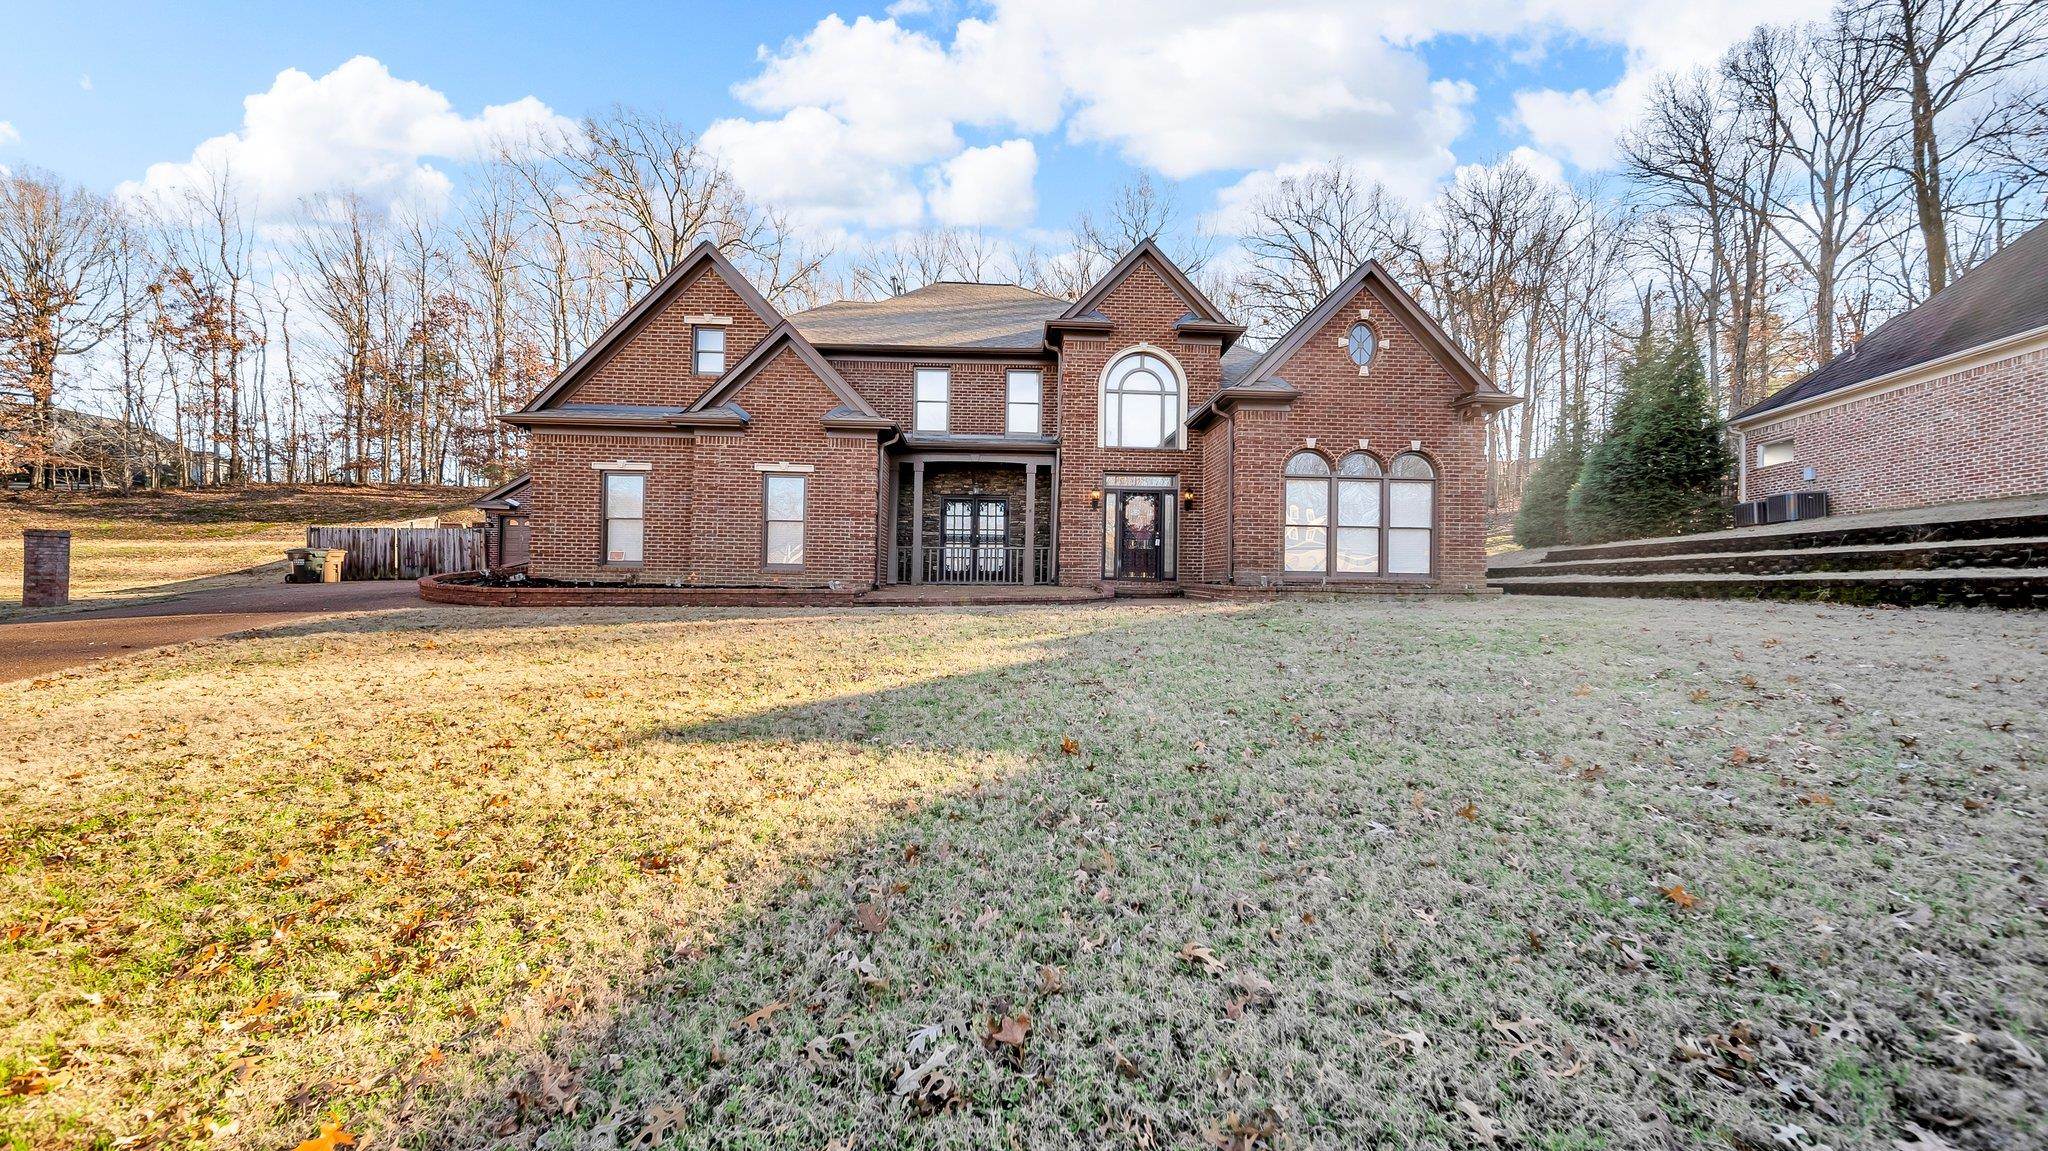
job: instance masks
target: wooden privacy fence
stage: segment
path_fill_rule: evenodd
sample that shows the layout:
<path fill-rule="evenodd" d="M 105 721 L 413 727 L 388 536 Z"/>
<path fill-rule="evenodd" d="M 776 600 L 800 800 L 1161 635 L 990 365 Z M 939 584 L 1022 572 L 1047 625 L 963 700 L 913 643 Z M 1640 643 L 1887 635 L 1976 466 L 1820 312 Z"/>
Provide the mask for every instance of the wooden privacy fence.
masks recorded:
<path fill-rule="evenodd" d="M 479 529 L 471 527 L 414 528 L 311 526 L 306 533 L 308 548 L 342 548 L 347 552 L 342 571 L 343 580 L 416 579 L 424 576 L 481 569 L 484 565 L 483 537 Z"/>

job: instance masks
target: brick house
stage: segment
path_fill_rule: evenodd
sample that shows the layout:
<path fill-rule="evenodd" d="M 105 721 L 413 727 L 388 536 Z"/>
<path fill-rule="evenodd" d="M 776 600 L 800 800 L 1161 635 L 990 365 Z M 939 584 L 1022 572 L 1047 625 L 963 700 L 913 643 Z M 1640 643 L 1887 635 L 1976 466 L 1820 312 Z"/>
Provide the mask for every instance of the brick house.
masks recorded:
<path fill-rule="evenodd" d="M 1729 422 L 1737 438 L 1742 500 L 1800 491 L 1826 491 L 1834 514 L 2048 493 L 2048 224 L 2036 227 L 1915 308 L 1883 324 L 1857 345 L 1800 381 L 1741 412 Z"/>
<path fill-rule="evenodd" d="M 1008 284 L 940 283 L 878 302 L 845 301 L 783 316 L 713 246 L 700 245 L 522 410 L 502 417 L 529 432 L 529 476 L 493 493 L 499 515 L 515 513 L 535 580 L 706 588 L 840 588 L 927 583 L 1100 585 L 1119 592 L 1170 592 L 1205 585 L 1467 590 L 1483 587 L 1484 415 L 1518 401 L 1497 389 L 1376 263 L 1360 268 L 1263 354 L 1236 346 L 1242 331 L 1149 241 L 1132 250 L 1078 301 L 1055 299 Z"/>

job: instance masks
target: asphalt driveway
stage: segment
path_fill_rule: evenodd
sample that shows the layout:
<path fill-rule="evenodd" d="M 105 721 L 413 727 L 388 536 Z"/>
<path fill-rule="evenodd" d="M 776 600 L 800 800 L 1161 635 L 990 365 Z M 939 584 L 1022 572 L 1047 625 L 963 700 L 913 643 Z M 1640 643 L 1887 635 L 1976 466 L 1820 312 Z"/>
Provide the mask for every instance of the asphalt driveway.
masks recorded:
<path fill-rule="evenodd" d="M 0 625 L 0 682 L 24 679 L 156 647 L 193 641 L 329 614 L 409 608 L 420 603 L 413 580 L 294 585 L 277 584 L 198 591 L 168 599 L 132 605 L 89 609 Z"/>

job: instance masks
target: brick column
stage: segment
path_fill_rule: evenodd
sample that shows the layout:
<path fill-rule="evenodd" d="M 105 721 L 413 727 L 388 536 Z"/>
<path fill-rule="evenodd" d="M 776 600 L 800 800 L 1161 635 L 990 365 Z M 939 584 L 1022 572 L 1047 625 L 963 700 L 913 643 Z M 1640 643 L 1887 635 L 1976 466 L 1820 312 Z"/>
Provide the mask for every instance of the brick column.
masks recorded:
<path fill-rule="evenodd" d="M 70 548 L 71 534 L 68 530 L 25 529 L 23 538 L 24 556 L 22 604 L 26 608 L 63 606 L 69 603 Z"/>

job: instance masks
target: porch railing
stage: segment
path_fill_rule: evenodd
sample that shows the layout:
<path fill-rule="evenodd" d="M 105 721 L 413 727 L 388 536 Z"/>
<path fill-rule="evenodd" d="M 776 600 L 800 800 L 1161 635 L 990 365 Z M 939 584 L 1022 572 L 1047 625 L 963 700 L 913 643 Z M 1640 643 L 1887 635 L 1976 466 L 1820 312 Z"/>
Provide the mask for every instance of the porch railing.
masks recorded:
<path fill-rule="evenodd" d="M 1026 547 L 1017 545 L 972 544 L 927 544 L 923 551 L 923 582 L 937 584 L 1020 584 L 1025 582 Z M 1052 549 L 1048 544 L 1032 548 L 1033 582 L 1043 584 L 1052 583 Z M 912 550 L 906 542 L 898 548 L 897 573 L 898 582 L 911 582 Z"/>

